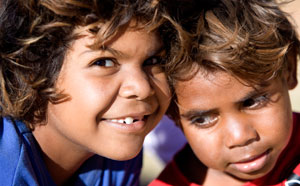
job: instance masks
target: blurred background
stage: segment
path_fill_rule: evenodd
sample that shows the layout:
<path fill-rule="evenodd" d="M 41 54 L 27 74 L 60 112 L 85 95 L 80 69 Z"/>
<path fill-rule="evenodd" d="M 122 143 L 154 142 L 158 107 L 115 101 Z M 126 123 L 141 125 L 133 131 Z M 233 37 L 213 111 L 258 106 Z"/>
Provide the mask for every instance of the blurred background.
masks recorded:
<path fill-rule="evenodd" d="M 141 177 L 141 186 L 147 186 L 151 181 L 157 177 L 167 163 L 167 162 L 171 160 L 174 153 L 180 149 L 184 145 L 186 140 L 179 129 L 166 117 L 164 117 L 159 125 L 146 137 L 145 142 L 144 148 L 143 167 Z M 295 27 L 300 35 L 300 0 L 276 0 L 280 3 L 289 1 L 289 3 L 284 4 L 280 5 L 283 11 L 289 13 L 291 22 L 295 25 Z M 294 89 L 290 91 L 292 106 L 293 110 L 300 113 L 300 63 L 298 58 L 298 86 Z M 168 131 L 167 135 L 161 131 Z"/>
<path fill-rule="evenodd" d="M 299 34 L 300 36 L 300 0 L 294 0 L 290 2 L 285 4 L 282 4 L 281 6 L 282 10 L 288 13 L 289 13 L 291 22 L 293 23 L 295 27 L 298 32 L 298 36 L 300 39 Z M 298 86 L 294 89 L 290 91 L 290 94 L 292 102 L 292 106 L 294 111 L 300 112 L 300 63 L 298 58 Z M 283 0 L 276 0 L 279 2 L 283 2 Z M 284 0 L 286 1 L 288 0 Z"/>

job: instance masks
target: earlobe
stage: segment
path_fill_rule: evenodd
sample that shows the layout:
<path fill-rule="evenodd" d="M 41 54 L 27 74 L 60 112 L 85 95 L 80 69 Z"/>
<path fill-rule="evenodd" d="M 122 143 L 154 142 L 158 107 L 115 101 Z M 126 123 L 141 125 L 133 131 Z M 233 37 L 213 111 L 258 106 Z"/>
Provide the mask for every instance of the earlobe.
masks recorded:
<path fill-rule="evenodd" d="M 298 54 L 298 48 L 294 47 L 288 53 L 287 59 L 288 63 L 288 65 L 286 74 L 286 78 L 289 90 L 294 89 L 296 86 L 298 82 L 297 79 L 297 64 L 298 58 L 297 60 Z"/>

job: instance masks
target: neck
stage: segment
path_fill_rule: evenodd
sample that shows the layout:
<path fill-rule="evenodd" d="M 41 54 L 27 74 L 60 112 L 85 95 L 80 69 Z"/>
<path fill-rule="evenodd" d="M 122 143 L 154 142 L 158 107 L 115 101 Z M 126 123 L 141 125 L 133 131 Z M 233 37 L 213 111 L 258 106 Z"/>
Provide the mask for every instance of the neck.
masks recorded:
<path fill-rule="evenodd" d="M 207 173 L 205 177 L 204 181 L 202 185 L 205 186 L 225 185 L 236 186 L 243 186 L 247 181 L 237 179 L 237 178 L 232 177 L 232 176 L 225 173 L 221 171 L 209 168 L 208 170 L 207 168 Z"/>
<path fill-rule="evenodd" d="M 57 185 L 62 185 L 68 181 L 68 180 L 83 163 L 86 160 L 94 154 L 87 151 L 83 151 L 77 150 L 80 148 L 76 148 L 70 144 L 69 146 L 64 143 L 64 139 L 60 136 L 53 135 L 53 134 L 47 125 L 42 125 L 35 128 L 33 134 L 37 141 L 42 151 L 44 160 L 47 168 L 52 178 Z"/>
<path fill-rule="evenodd" d="M 185 148 L 178 158 L 182 159 L 184 161 L 179 161 L 178 165 L 180 169 L 188 180 L 194 183 L 205 186 L 225 185 L 236 186 L 240 186 L 244 185 L 247 181 L 237 179 L 228 174 L 221 171 L 209 168 L 208 168 L 198 159 L 190 148 Z"/>

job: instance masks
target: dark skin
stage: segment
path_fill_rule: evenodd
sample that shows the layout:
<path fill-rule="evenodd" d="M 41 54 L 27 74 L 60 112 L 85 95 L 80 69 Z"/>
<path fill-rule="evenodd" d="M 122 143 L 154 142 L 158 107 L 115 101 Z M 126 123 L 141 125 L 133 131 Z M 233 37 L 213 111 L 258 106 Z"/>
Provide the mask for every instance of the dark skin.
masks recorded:
<path fill-rule="evenodd" d="M 249 180 L 261 178 L 271 171 L 275 166 L 279 156 L 288 143 L 291 136 L 292 128 L 292 123 L 290 103 L 288 94 L 288 90 L 293 88 L 297 85 L 296 72 L 296 63 L 295 56 L 292 51 L 288 57 L 288 65 L 281 75 L 268 83 L 254 87 L 244 85 L 239 81 L 230 75 L 220 71 L 206 76 L 200 72 L 190 80 L 182 82 L 177 82 L 175 89 L 177 96 L 177 102 L 179 107 L 181 127 L 192 149 L 183 153 L 178 158 L 180 163 L 179 167 L 189 180 L 195 183 L 203 185 L 218 185 L 227 183 L 229 185 L 242 185 Z M 189 90 L 188 93 L 183 90 Z"/>
<path fill-rule="evenodd" d="M 184 150 L 180 152 L 176 158 L 178 163 L 177 165 L 184 176 L 191 182 L 196 183 L 202 185 L 205 183 L 206 176 L 208 171 L 207 167 L 196 157 L 190 146 L 189 146 L 184 149 Z M 242 182 L 244 182 L 244 180 L 239 180 Z"/>
<path fill-rule="evenodd" d="M 177 156 L 179 164 L 178 163 L 179 168 L 181 171 L 189 181 L 196 183 L 203 183 L 204 180 L 206 175 L 207 169 L 207 167 L 200 161 L 198 159 L 195 155 L 190 147 L 188 145 L 188 148 L 186 148 Z"/>

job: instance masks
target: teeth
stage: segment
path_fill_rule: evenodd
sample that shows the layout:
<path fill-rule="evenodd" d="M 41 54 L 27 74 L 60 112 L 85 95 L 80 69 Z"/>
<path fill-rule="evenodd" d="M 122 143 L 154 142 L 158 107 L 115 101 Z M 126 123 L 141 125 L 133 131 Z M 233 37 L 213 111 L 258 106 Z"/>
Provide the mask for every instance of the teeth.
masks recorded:
<path fill-rule="evenodd" d="M 125 124 L 132 124 L 134 121 L 135 120 L 131 117 L 127 117 L 124 119 L 108 119 L 108 121 L 120 123 Z"/>
<path fill-rule="evenodd" d="M 128 124 L 132 124 L 134 120 L 132 117 L 126 117 L 125 119 L 125 123 Z"/>

